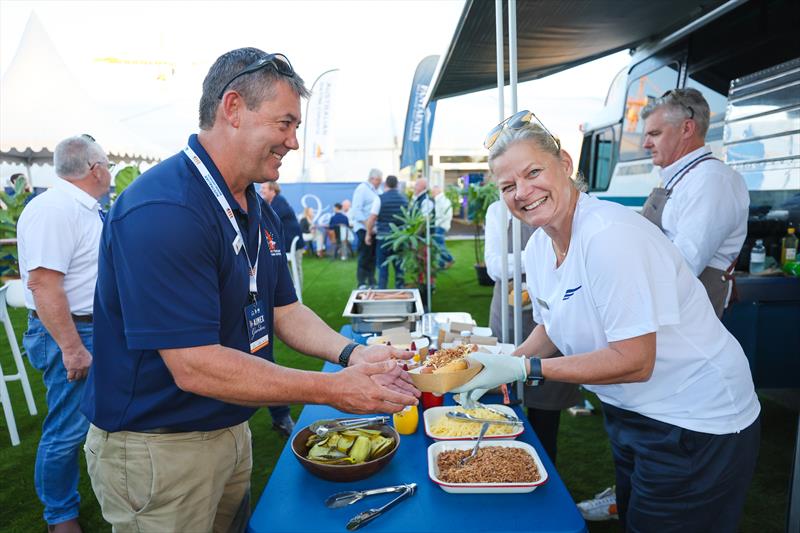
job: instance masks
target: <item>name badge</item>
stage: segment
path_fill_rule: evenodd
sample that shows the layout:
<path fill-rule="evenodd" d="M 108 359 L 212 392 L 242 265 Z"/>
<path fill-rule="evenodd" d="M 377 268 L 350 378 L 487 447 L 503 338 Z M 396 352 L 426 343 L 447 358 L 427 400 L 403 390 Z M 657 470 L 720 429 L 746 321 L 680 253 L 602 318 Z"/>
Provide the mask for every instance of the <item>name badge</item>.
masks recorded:
<path fill-rule="evenodd" d="M 549 310 L 549 306 L 548 306 L 547 302 L 538 297 L 537 296 L 536 300 L 539 305 L 545 309 Z"/>
<path fill-rule="evenodd" d="M 243 241 L 239 235 L 237 235 L 232 243 L 232 245 L 236 255 L 238 255 L 243 245 Z"/>
<path fill-rule="evenodd" d="M 261 300 L 255 302 L 245 307 L 245 316 L 247 327 L 251 353 L 255 353 L 269 344 L 269 337 L 267 331 L 267 324 L 263 306 Z"/>

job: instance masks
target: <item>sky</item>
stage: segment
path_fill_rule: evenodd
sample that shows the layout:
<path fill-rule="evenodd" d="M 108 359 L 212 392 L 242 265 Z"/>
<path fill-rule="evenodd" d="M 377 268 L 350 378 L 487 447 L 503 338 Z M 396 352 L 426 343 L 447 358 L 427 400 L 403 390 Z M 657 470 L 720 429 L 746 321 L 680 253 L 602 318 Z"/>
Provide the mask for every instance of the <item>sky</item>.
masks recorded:
<path fill-rule="evenodd" d="M 169 154 L 179 151 L 189 134 L 196 131 L 196 109 L 203 77 L 215 59 L 228 50 L 248 45 L 287 55 L 309 87 L 321 72 L 337 68 L 332 114 L 336 152 L 332 161 L 314 170 L 316 178 L 344 181 L 360 180 L 374 166 L 396 173 L 410 87 L 416 66 L 425 56 L 445 53 L 463 8 L 463 0 L 259 1 L 240 2 L 202 1 L 163 1 L 49 2 L 0 0 L 0 75 L 4 75 L 13 58 L 31 12 L 35 12 L 64 62 L 94 101 L 116 119 Z M 580 140 L 578 125 L 600 111 L 611 79 L 628 61 L 627 54 L 621 54 L 541 80 L 520 85 L 519 106 L 535 108 L 540 118 L 563 137 L 565 146 L 577 156 Z M 431 150 L 480 153 L 483 136 L 498 120 L 497 89 L 440 101 L 431 142 Z M 302 158 L 300 151 L 285 158 L 281 178 L 291 182 L 298 177 Z"/>

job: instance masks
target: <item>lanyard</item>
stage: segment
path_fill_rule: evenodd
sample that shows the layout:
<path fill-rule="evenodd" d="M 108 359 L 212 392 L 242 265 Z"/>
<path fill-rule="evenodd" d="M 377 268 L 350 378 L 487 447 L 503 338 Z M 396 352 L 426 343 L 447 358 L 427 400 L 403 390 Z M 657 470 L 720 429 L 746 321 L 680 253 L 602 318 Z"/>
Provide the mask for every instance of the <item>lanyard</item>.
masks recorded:
<path fill-rule="evenodd" d="M 206 184 L 214 195 L 237 235 L 237 239 L 234 243 L 239 242 L 244 250 L 245 256 L 248 263 L 249 279 L 249 292 L 254 295 L 257 294 L 257 280 L 258 260 L 261 244 L 261 237 L 260 226 L 258 233 L 258 245 L 255 263 L 250 261 L 246 245 L 229 203 L 223 193 L 214 180 L 207 168 L 190 146 L 185 146 L 184 152 L 197 168 L 204 180 Z M 256 206 L 259 212 L 258 217 L 260 221 L 260 207 L 256 201 Z M 238 247 L 234 244 L 234 248 L 238 251 Z"/>
<path fill-rule="evenodd" d="M 694 164 L 700 160 L 711 155 L 711 152 L 707 152 L 695 158 L 686 164 L 671 177 L 666 184 L 664 188 L 670 190 L 669 187 L 673 180 L 679 176 L 683 176 L 681 175 Z"/>

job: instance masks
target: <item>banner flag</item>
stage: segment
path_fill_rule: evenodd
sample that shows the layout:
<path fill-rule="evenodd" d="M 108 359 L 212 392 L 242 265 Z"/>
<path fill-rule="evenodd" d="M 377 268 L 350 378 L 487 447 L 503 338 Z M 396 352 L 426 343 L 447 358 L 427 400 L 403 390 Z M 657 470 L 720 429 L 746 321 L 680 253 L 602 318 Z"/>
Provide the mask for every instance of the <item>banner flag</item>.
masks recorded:
<path fill-rule="evenodd" d="M 335 94 L 335 84 L 338 71 L 332 71 L 324 75 L 317 83 L 310 100 L 309 105 L 308 117 L 306 117 L 309 137 L 307 141 L 307 164 L 323 163 L 329 161 L 335 149 L 335 137 L 331 126 L 333 105 Z"/>
<path fill-rule="evenodd" d="M 435 115 L 436 101 L 428 103 L 427 109 L 423 108 L 423 103 L 429 89 L 431 81 L 439 59 L 439 55 L 431 55 L 423 59 L 417 67 L 411 89 L 406 118 L 400 162 L 400 169 L 413 165 L 418 161 L 425 161 L 427 149 L 426 144 L 429 144 Z"/>

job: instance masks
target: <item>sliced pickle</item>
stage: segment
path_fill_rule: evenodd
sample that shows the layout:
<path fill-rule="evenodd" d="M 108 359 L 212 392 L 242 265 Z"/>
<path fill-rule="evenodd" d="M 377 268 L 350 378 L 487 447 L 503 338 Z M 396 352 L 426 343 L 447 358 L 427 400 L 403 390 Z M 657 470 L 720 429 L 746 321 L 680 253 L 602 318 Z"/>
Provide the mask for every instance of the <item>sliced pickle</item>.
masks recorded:
<path fill-rule="evenodd" d="M 350 448 L 354 444 L 355 438 L 345 435 L 341 435 L 337 441 L 336 448 L 340 451 L 346 453 Z"/>
<path fill-rule="evenodd" d="M 349 452 L 350 457 L 352 457 L 356 463 L 361 463 L 366 461 L 370 454 L 370 450 L 371 446 L 369 438 L 364 436 L 358 436 L 356 439 Z"/>

